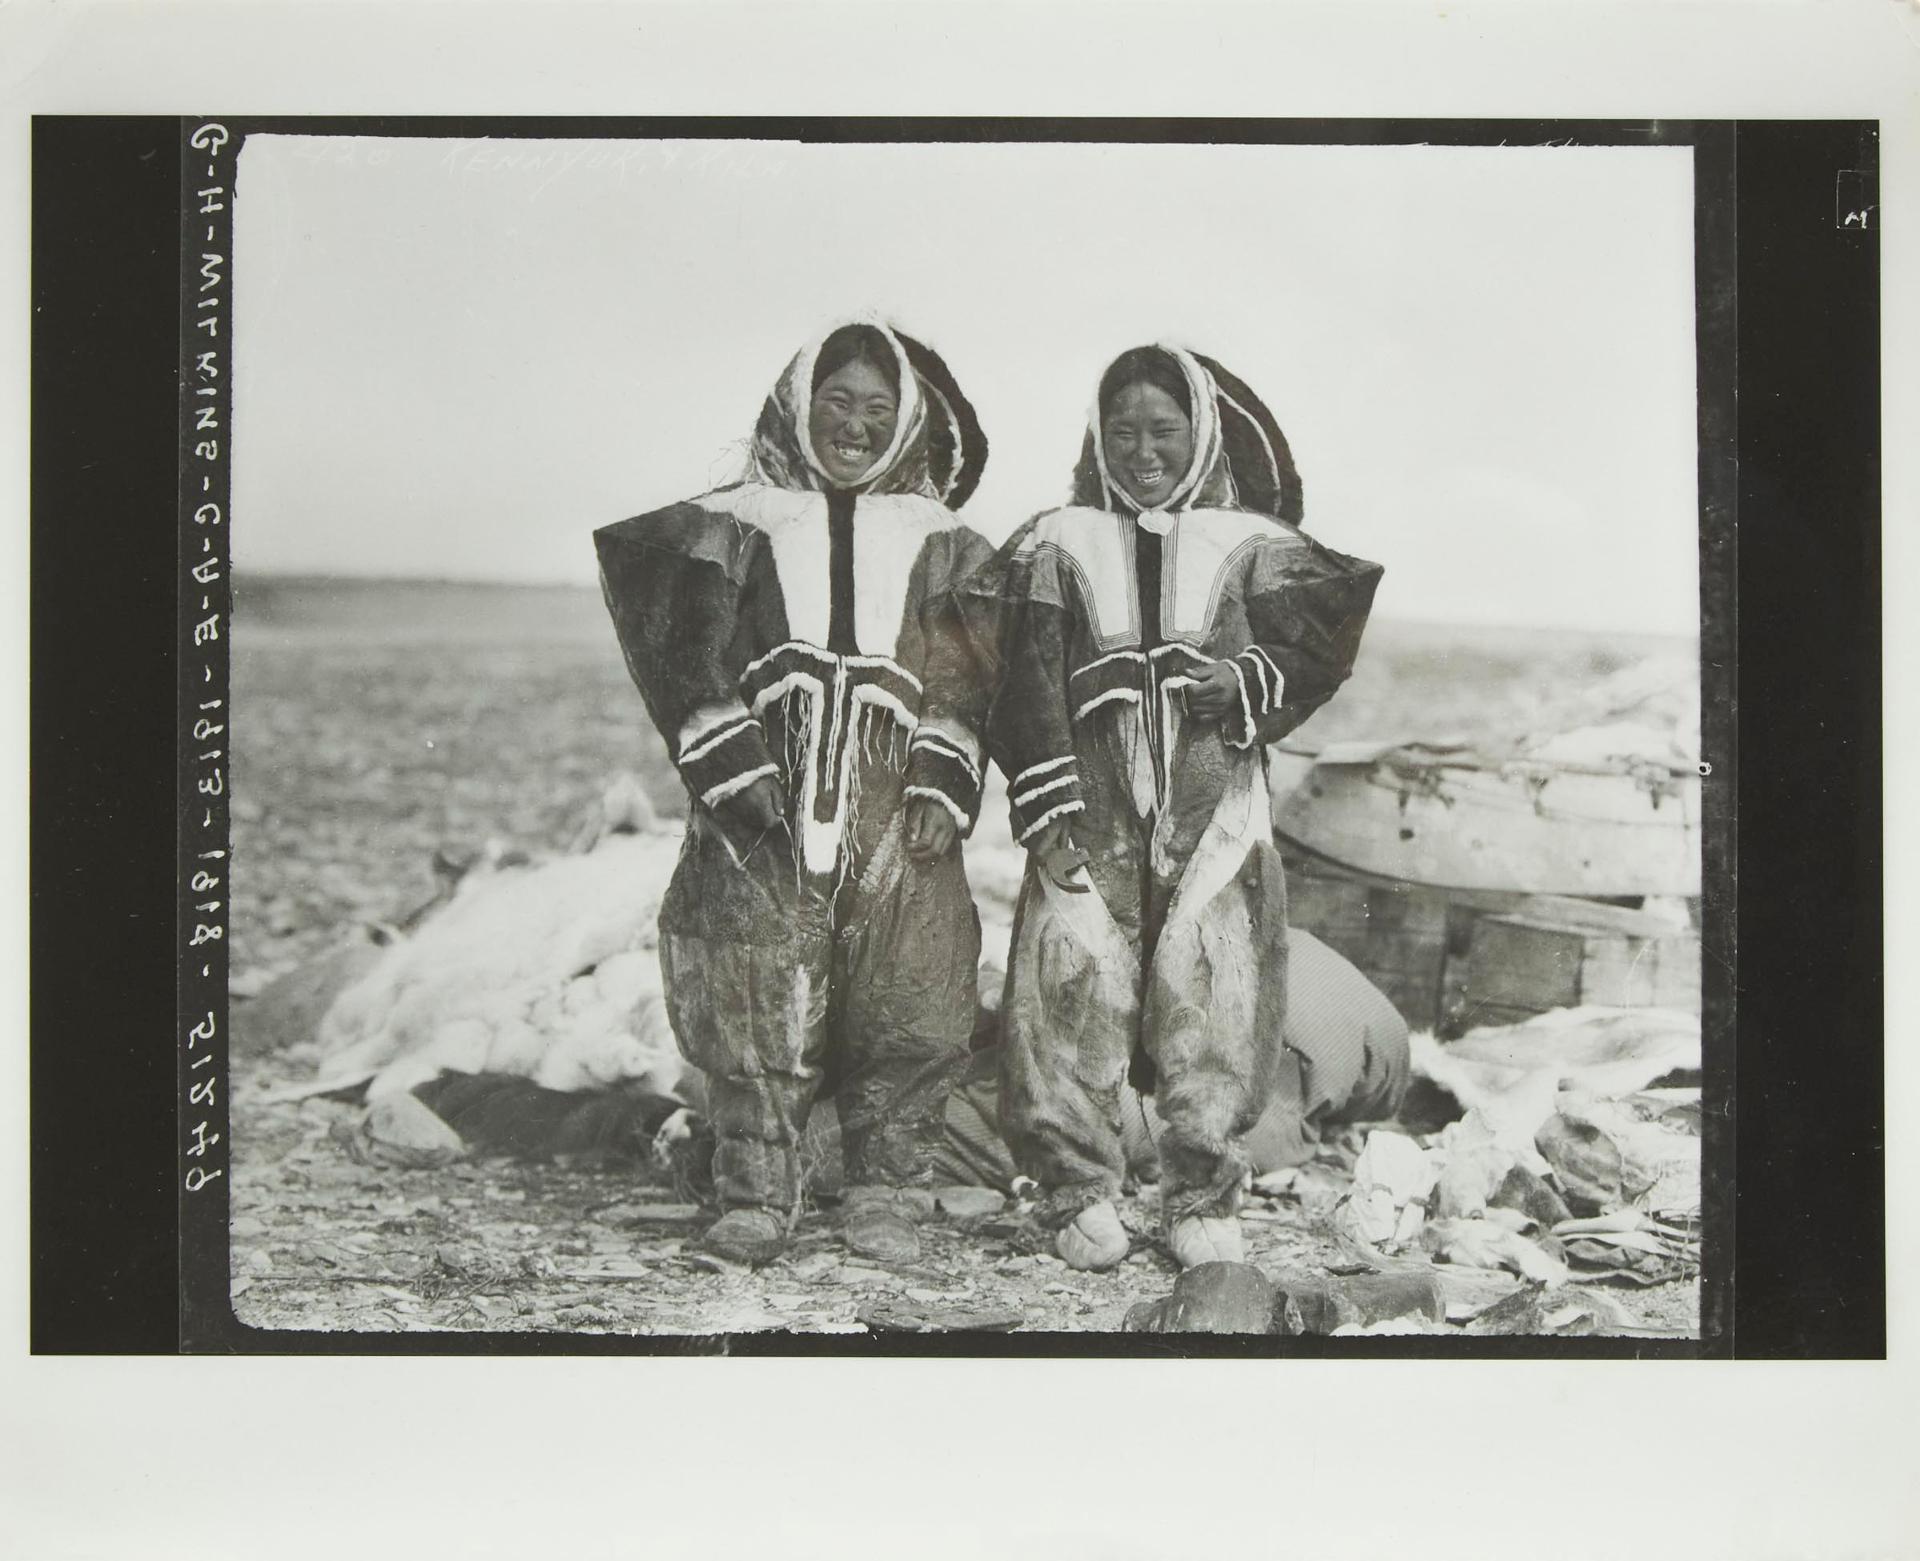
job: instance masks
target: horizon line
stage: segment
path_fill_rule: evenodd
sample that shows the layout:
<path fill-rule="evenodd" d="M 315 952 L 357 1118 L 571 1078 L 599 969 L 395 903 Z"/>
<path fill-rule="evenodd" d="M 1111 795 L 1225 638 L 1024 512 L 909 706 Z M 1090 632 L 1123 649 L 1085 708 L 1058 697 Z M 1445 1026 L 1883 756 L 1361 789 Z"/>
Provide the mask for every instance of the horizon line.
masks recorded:
<path fill-rule="evenodd" d="M 439 575 L 366 574 L 296 570 L 236 568 L 231 577 L 236 588 L 252 582 L 270 582 L 283 585 L 390 587 L 432 587 L 510 591 L 551 590 L 598 594 L 594 584 L 573 580 L 527 580 Z M 1701 633 L 1697 625 L 1691 632 L 1682 630 L 1516 622 L 1508 620 L 1437 618 L 1389 613 L 1375 617 L 1375 623 L 1446 629 L 1465 628 L 1575 634 L 1610 634 L 1642 638 L 1698 642 Z"/>

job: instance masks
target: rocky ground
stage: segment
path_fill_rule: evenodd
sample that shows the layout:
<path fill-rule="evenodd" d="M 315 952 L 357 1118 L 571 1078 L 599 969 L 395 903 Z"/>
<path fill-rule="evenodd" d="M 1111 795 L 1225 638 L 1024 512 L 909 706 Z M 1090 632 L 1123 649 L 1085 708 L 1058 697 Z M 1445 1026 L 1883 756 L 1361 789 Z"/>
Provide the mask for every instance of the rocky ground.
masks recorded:
<path fill-rule="evenodd" d="M 1110 1275 L 1077 1274 L 1031 1244 L 986 1189 L 956 1191 L 925 1229 L 923 1258 L 911 1270 L 884 1270 L 846 1257 L 826 1209 L 809 1214 L 787 1256 L 754 1273 L 717 1266 L 692 1248 L 701 1217 L 644 1163 L 572 1168 L 498 1160 L 416 1168 L 360 1161 L 350 1151 L 362 1107 L 345 1100 L 271 1101 L 269 1092 L 313 1076 L 312 1046 L 248 1035 L 247 998 L 371 922 L 392 922 L 431 895 L 433 851 L 495 843 L 539 855 L 564 850 L 610 774 L 637 772 L 663 813 L 678 811 L 679 793 L 590 593 L 379 586 L 300 588 L 242 581 L 235 659 L 232 1292 L 240 1321 L 261 1329 L 519 1331 L 702 1334 L 770 1329 L 843 1330 L 919 1321 L 1022 1330 L 1114 1330 L 1132 1303 L 1166 1293 L 1176 1269 L 1152 1237 L 1151 1202 L 1131 1201 L 1122 1215 L 1137 1237 L 1130 1259 Z M 1478 636 L 1391 629 L 1372 642 L 1350 689 L 1313 727 L 1324 739 L 1371 731 L 1467 736 L 1522 724 L 1579 680 L 1615 669 L 1634 652 L 1570 636 Z M 1326 1222 L 1357 1143 L 1348 1138 L 1283 1194 L 1254 1200 L 1245 1222 L 1252 1261 L 1271 1272 L 1315 1272 L 1354 1260 Z M 1697 1328 L 1697 1286 L 1687 1282 L 1612 1294 L 1637 1324 L 1683 1334 Z M 1518 1287 L 1513 1277 L 1464 1270 L 1447 1278 L 1459 1316 Z"/>
<path fill-rule="evenodd" d="M 851 1258 L 841 1249 L 830 1210 L 810 1212 L 786 1257 L 753 1273 L 716 1263 L 694 1250 L 701 1214 L 632 1168 L 586 1170 L 498 1161 L 419 1169 L 356 1163 L 343 1145 L 360 1108 L 337 1100 L 265 1105 L 258 1096 L 281 1070 L 256 1066 L 237 1097 L 253 1099 L 236 1125 L 232 1261 L 235 1314 L 251 1327 L 304 1329 L 538 1331 L 698 1334 L 776 1329 L 859 1330 L 864 1308 L 958 1312 L 947 1323 L 1029 1330 L 1117 1329 L 1129 1305 L 1165 1293 L 1177 1270 L 1151 1237 L 1152 1204 L 1131 1202 L 1122 1215 L 1138 1237 L 1129 1260 L 1109 1275 L 1078 1274 L 1010 1234 L 1000 1195 L 979 1187 L 948 1190 L 945 1210 L 923 1228 L 923 1258 L 911 1268 L 889 1270 Z M 1254 1262 L 1273 1270 L 1310 1271 L 1341 1259 L 1338 1242 L 1291 1202 L 1258 1200 L 1245 1223 Z M 1495 1280 L 1490 1297 L 1513 1287 Z"/>
<path fill-rule="evenodd" d="M 362 1109 L 340 1100 L 269 1103 L 264 1093 L 307 1073 L 297 1058 L 256 1061 L 237 1082 L 231 1264 L 235 1315 L 255 1328 L 366 1331 L 582 1332 L 677 1335 L 782 1330 L 818 1332 L 927 1326 L 1033 1331 L 1116 1330 L 1132 1304 L 1166 1294 L 1178 1271 L 1153 1234 L 1152 1189 L 1122 1207 L 1135 1247 L 1124 1265 L 1108 1274 L 1077 1273 L 1032 1243 L 1002 1196 L 985 1187 L 940 1189 L 940 1209 L 923 1228 L 923 1257 L 910 1268 L 887 1269 L 850 1257 L 839 1244 L 831 1208 L 809 1209 L 787 1255 L 757 1272 L 716 1263 L 694 1245 L 703 1216 L 646 1167 L 632 1164 L 589 1169 L 496 1160 L 421 1168 L 362 1162 L 353 1157 L 353 1131 Z M 1334 1232 L 1327 1217 L 1349 1181 L 1354 1133 L 1337 1141 L 1282 1194 L 1253 1197 L 1242 1219 L 1251 1262 L 1273 1276 L 1356 1268 L 1356 1252 Z M 1636 1326 L 1686 1336 L 1698 1330 L 1697 1286 L 1689 1281 L 1609 1292 Z M 1522 1288 L 1511 1274 L 1437 1268 L 1456 1321 Z"/>

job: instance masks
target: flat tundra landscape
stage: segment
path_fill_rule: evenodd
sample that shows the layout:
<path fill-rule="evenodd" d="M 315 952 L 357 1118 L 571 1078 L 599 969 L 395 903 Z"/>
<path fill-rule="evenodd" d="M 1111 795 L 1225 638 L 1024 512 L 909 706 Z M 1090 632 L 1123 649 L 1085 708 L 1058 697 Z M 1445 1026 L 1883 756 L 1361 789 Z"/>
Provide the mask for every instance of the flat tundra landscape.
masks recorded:
<path fill-rule="evenodd" d="M 853 1329 L 863 1308 L 902 1303 L 1045 1329 L 1115 1329 L 1130 1304 L 1166 1294 L 1176 1270 L 1151 1237 L 1152 1201 L 1130 1202 L 1122 1215 L 1140 1236 L 1130 1260 L 1108 1275 L 1079 1274 L 1009 1238 L 989 1210 L 959 1205 L 929 1227 L 919 1268 L 898 1273 L 845 1261 L 827 1219 L 808 1219 L 788 1256 L 756 1274 L 713 1269 L 691 1251 L 700 1220 L 658 1167 L 630 1160 L 588 1167 L 502 1158 L 399 1167 L 348 1152 L 363 1106 L 349 1099 L 268 1100 L 269 1093 L 313 1079 L 319 1056 L 311 1035 L 248 1025 L 251 997 L 374 926 L 396 926 L 437 894 L 433 856 L 516 851 L 537 859 L 573 849 L 613 777 L 634 774 L 663 819 L 684 814 L 684 796 L 623 665 L 599 595 L 588 589 L 241 576 L 236 588 L 233 679 L 233 1287 L 239 1319 L 261 1328 L 547 1330 L 702 1334 L 760 1328 Z M 1348 688 L 1297 735 L 1311 743 L 1363 736 L 1503 743 L 1545 729 L 1595 681 L 1644 659 L 1693 654 L 1688 641 L 1392 622 L 1375 622 Z M 1358 1144 L 1347 1132 L 1283 1194 L 1250 1200 L 1249 1258 L 1269 1272 L 1314 1270 L 1349 1259 L 1325 1218 Z M 1020 863 L 997 798 L 968 849 L 978 894 L 1003 901 L 1017 885 Z M 1686 1332 L 1698 1324 L 1693 1281 L 1613 1293 L 1635 1323 Z M 1490 1299 L 1518 1282 L 1486 1273 Z"/>

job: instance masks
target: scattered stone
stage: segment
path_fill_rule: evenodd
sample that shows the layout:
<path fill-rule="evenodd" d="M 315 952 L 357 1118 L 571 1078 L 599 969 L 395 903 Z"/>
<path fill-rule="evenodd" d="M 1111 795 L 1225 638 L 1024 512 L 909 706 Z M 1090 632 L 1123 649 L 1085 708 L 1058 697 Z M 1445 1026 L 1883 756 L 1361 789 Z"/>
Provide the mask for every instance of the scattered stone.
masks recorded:
<path fill-rule="evenodd" d="M 413 1168 L 445 1165 L 466 1155 L 466 1145 L 458 1133 L 410 1092 L 383 1096 L 372 1104 L 357 1131 L 349 1130 L 346 1143 L 350 1153 L 362 1164 L 385 1164 Z"/>
<path fill-rule="evenodd" d="M 1648 1191 L 1657 1179 L 1657 1168 L 1646 1164 L 1596 1124 L 1562 1112 L 1550 1116 L 1535 1135 L 1536 1147 L 1549 1163 L 1565 1197 L 1565 1204 L 1576 1214 L 1597 1214 L 1621 1207 Z"/>
<path fill-rule="evenodd" d="M 1465 1331 L 1474 1336 L 1530 1335 L 1599 1336 L 1643 1335 L 1651 1330 L 1638 1329 L 1630 1316 L 1615 1302 L 1600 1293 L 1569 1286 L 1553 1288 L 1534 1286 L 1518 1291 L 1477 1314 L 1467 1324 Z"/>
<path fill-rule="evenodd" d="M 1011 1331 L 1020 1327 L 1025 1318 L 1020 1312 L 1009 1310 L 978 1310 L 921 1303 L 910 1304 L 875 1302 L 860 1307 L 855 1315 L 856 1321 L 875 1331 L 924 1333 L 962 1331 Z"/>
<path fill-rule="evenodd" d="M 1271 1332 L 1275 1299 L 1274 1287 L 1259 1270 L 1245 1264 L 1217 1262 L 1199 1265 L 1182 1273 L 1170 1294 L 1158 1301 L 1137 1303 L 1126 1313 L 1123 1330 L 1163 1333 L 1260 1334 Z"/>
<path fill-rule="evenodd" d="M 1545 1230 L 1571 1217 L 1567 1205 L 1545 1180 L 1517 1163 L 1510 1169 L 1488 1200 L 1489 1207 L 1517 1210 Z"/>
<path fill-rule="evenodd" d="M 1337 1278 L 1282 1276 L 1275 1280 L 1274 1330 L 1283 1334 L 1332 1334 L 1346 1330 L 1365 1329 L 1410 1318 L 1436 1324 L 1445 1322 L 1446 1301 L 1436 1276 L 1415 1271 L 1398 1271 Z"/>
<path fill-rule="evenodd" d="M 1459 1268 L 1453 1265 L 1440 1265 L 1434 1269 L 1434 1277 L 1440 1285 L 1446 1301 L 1446 1315 L 1449 1322 L 1464 1322 L 1497 1301 L 1511 1295 L 1525 1283 L 1507 1272 Z"/>

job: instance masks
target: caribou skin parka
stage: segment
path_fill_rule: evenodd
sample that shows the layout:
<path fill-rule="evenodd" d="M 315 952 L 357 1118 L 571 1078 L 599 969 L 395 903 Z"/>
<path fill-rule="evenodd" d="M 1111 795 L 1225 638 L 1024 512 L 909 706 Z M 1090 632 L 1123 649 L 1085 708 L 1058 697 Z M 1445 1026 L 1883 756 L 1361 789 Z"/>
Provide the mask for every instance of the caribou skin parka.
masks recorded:
<path fill-rule="evenodd" d="M 1092 892 L 1064 892 L 1031 855 L 1017 911 L 1003 1021 L 1002 1121 L 1017 1162 L 1043 1188 L 1042 1217 L 1057 1228 L 1121 1190 L 1121 1089 L 1128 1078 L 1157 1097 L 1163 1223 L 1232 1215 L 1247 1161 L 1238 1141 L 1270 1104 L 1281 1049 L 1286 987 L 1285 885 L 1273 838 L 1264 749 L 1325 703 L 1350 673 L 1382 568 L 1324 547 L 1301 531 L 1302 489 L 1280 427 L 1247 386 L 1208 357 L 1161 347 L 1184 381 L 1192 428 L 1192 462 L 1160 505 L 1143 514 L 1110 465 L 1097 404 L 1075 473 L 1072 502 L 1026 522 L 962 594 L 963 611 L 996 668 L 988 748 L 1008 777 L 1015 838 L 1027 846 L 1064 818 Z M 1203 720 L 1187 711 L 1183 692 L 1218 661 L 1230 665 L 1235 698 L 1226 716 Z"/>
<path fill-rule="evenodd" d="M 979 929 L 958 846 L 929 863 L 909 859 L 904 829 L 909 798 L 921 797 L 949 813 L 962 837 L 977 820 L 982 774 L 981 710 L 963 646 L 936 624 L 934 605 L 991 555 L 991 547 L 954 515 L 980 478 L 987 446 L 973 412 L 937 354 L 903 333 L 879 328 L 894 355 L 900 395 L 893 437 L 855 488 L 835 484 L 808 436 L 809 404 L 823 337 L 797 354 L 762 407 L 744 480 L 596 532 L 603 591 L 630 671 L 691 799 L 684 848 L 661 908 L 660 943 L 668 1013 L 683 1054 L 705 1072 L 716 1147 L 713 1177 L 723 1208 L 762 1208 L 792 1225 L 800 1205 L 799 1136 L 817 1095 L 837 1098 L 848 1187 L 906 1187 L 926 1180 L 952 1077 L 964 1065 L 975 1014 Z M 783 821 L 748 839 L 716 809 L 766 776 L 787 799 Z"/>

